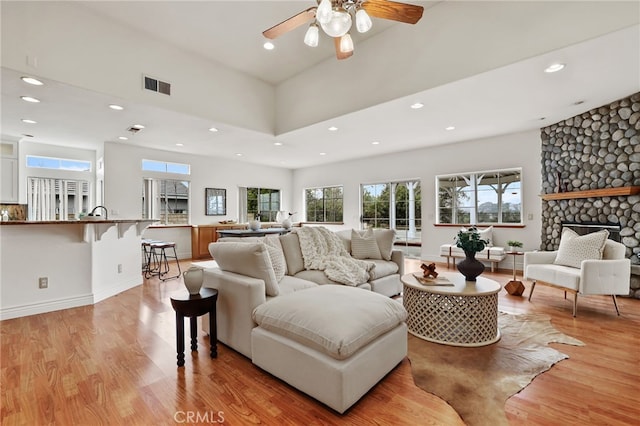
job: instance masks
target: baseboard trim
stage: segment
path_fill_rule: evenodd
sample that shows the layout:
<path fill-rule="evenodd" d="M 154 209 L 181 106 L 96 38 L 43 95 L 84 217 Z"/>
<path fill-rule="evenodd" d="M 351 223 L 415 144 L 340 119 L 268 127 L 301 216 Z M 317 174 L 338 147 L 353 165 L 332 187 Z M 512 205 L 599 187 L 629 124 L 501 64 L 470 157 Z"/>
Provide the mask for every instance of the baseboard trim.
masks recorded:
<path fill-rule="evenodd" d="M 46 313 L 60 310 L 73 308 L 81 306 L 92 305 L 94 298 L 90 293 L 86 295 L 55 300 L 7 308 L 0 310 L 0 320 L 4 320 Z"/>
<path fill-rule="evenodd" d="M 40 314 L 94 304 L 125 291 L 142 284 L 140 276 L 136 276 L 96 293 L 79 296 L 41 302 L 6 308 L 0 310 L 0 320 L 5 320 L 34 315 Z"/>
<path fill-rule="evenodd" d="M 142 285 L 141 277 L 137 274 L 135 277 L 131 277 L 126 280 L 104 289 L 94 293 L 92 302 L 97 303 L 103 300 L 140 285 Z"/>

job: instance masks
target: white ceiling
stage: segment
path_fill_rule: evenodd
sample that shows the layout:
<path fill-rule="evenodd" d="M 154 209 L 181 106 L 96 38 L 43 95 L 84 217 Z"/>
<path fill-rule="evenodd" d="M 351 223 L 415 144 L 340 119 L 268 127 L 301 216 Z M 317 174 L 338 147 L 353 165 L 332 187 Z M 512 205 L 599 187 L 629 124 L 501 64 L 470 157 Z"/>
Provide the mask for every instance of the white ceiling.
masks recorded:
<path fill-rule="evenodd" d="M 131 104 L 122 113 L 104 109 L 104 104 L 121 103 L 122 99 L 56 82 L 42 76 L 46 83 L 43 87 L 29 88 L 18 79 L 24 73 L 2 68 L 2 134 L 11 136 L 34 135 L 27 140 L 93 149 L 106 141 L 117 141 L 116 135 L 132 136 L 125 143 L 165 150 L 208 155 L 281 167 L 298 168 L 406 150 L 539 128 L 602 105 L 640 90 L 640 27 L 636 25 L 616 32 L 430 89 L 278 135 L 271 135 L 221 124 L 219 132 L 214 134 L 201 130 L 210 127 L 210 120 L 139 103 Z M 86 2 L 77 5 L 114 20 L 114 31 L 120 25 L 133 28 L 155 38 L 272 84 L 276 85 L 322 62 L 335 61 L 332 43 L 323 38 L 318 49 L 310 49 L 301 42 L 306 25 L 276 39 L 276 55 L 264 54 L 262 31 L 312 5 L 311 0 L 295 1 L 173 2 Z M 373 43 L 389 34 L 389 29 L 406 25 L 374 18 L 374 27 L 365 43 Z M 554 74 L 543 74 L 542 69 L 559 58 L 568 65 L 564 71 Z M 425 13 L 418 25 L 429 25 L 430 9 L 442 2 L 412 2 L 425 5 Z M 49 101 L 34 106 L 18 99 L 27 92 Z M 146 128 L 134 136 L 122 130 L 135 123 L 144 123 Z M 418 111 L 408 108 L 417 99 L 426 106 Z M 356 56 L 364 37 L 354 36 Z M 33 118 L 38 124 L 23 124 L 21 118 Z M 327 132 L 328 125 L 338 126 L 338 132 Z M 371 67 L 385 58 L 370 58 Z M 446 126 L 455 126 L 456 130 L 446 131 Z"/>

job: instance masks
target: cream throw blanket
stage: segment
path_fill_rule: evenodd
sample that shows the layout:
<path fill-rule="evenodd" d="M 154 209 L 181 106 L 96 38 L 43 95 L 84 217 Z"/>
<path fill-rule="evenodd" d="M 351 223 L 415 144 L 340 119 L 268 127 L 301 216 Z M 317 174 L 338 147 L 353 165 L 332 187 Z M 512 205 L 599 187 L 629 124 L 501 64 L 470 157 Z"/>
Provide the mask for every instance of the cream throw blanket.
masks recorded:
<path fill-rule="evenodd" d="M 305 270 L 321 270 L 333 281 L 352 286 L 356 286 L 369 281 L 371 270 L 375 267 L 374 263 L 352 258 L 345 248 L 339 236 L 324 227 L 301 227 L 292 231 L 298 234 Z"/>

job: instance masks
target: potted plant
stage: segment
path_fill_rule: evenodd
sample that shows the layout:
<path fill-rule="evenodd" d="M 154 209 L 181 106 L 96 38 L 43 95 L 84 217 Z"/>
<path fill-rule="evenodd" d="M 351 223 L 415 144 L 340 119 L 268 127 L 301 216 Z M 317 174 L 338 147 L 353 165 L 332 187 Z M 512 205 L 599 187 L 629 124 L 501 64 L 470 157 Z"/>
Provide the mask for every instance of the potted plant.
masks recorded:
<path fill-rule="evenodd" d="M 467 229 L 460 230 L 457 235 L 455 241 L 457 247 L 462 248 L 465 253 L 465 259 L 458 263 L 457 268 L 465 277 L 467 281 L 476 281 L 477 276 L 481 274 L 484 270 L 484 264 L 476 259 L 475 258 L 475 253 L 482 251 L 488 245 L 489 241 L 481 238 L 476 226 L 473 226 Z"/>
<path fill-rule="evenodd" d="M 514 252 L 518 252 L 518 248 L 522 248 L 523 247 L 523 243 L 519 241 L 515 240 L 510 240 L 506 242 L 509 247 L 509 251 L 513 253 Z"/>

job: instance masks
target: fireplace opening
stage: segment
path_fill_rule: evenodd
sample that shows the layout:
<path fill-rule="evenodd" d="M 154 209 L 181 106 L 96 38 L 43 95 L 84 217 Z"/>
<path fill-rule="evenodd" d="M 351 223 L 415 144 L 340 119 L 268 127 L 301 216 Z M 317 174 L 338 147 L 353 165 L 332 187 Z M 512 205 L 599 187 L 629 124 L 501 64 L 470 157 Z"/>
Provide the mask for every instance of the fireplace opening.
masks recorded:
<path fill-rule="evenodd" d="M 599 231 L 605 229 L 609 231 L 609 239 L 617 242 L 621 242 L 620 232 L 621 228 L 620 224 L 611 223 L 587 222 L 583 222 L 581 223 L 564 221 L 561 222 L 563 229 L 566 227 L 571 229 L 579 235 L 583 235 Z"/>

